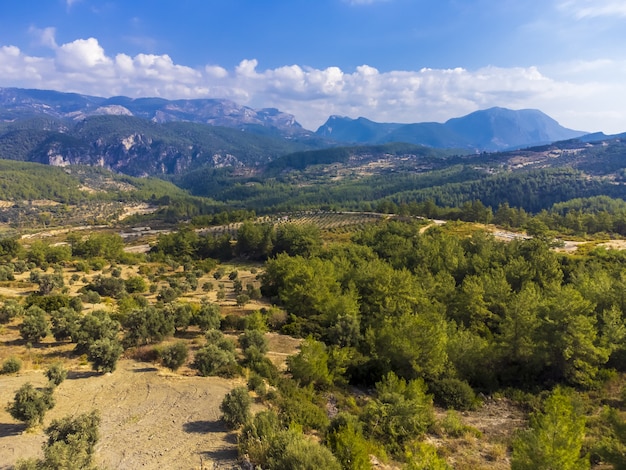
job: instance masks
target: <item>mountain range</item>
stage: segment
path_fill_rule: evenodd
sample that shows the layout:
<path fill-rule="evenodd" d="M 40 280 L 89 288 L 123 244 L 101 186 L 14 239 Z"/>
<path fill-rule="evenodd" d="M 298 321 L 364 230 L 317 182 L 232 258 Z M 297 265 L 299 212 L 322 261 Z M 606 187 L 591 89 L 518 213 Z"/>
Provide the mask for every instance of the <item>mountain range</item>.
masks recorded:
<path fill-rule="evenodd" d="M 229 100 L 207 99 L 169 100 L 158 98 L 99 97 L 54 91 L 0 88 L 0 158 L 36 162 L 60 166 L 79 164 L 99 166 L 135 176 L 178 174 L 204 167 L 234 167 L 242 171 L 261 167 L 281 156 L 296 152 L 358 144 L 367 145 L 401 142 L 435 148 L 455 149 L 459 154 L 520 148 L 563 140 L 584 137 L 584 132 L 564 128 L 539 110 L 514 110 L 495 108 L 479 111 L 441 123 L 377 123 L 364 118 L 353 119 L 333 116 L 315 132 L 303 128 L 292 115 L 272 108 L 256 109 L 239 105 Z"/>
<path fill-rule="evenodd" d="M 561 126 L 554 120 L 539 110 L 528 109 L 516 111 L 503 108 L 496 107 L 485 110 L 477 111 L 463 117 L 450 119 L 444 123 L 429 122 L 408 124 L 390 123 L 377 123 L 362 117 L 357 119 L 336 116 L 332 116 L 315 132 L 320 136 L 344 142 L 375 144 L 394 142 L 401 142 L 419 144 L 437 148 L 452 148 L 495 151 L 543 144 L 584 136 L 585 132 L 568 129 Z"/>

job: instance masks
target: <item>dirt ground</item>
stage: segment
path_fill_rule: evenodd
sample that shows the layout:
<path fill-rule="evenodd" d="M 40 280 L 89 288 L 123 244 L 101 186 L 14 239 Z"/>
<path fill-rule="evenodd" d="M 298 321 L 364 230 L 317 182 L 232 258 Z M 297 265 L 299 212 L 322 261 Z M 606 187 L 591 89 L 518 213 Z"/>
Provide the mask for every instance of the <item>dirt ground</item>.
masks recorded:
<path fill-rule="evenodd" d="M 152 364 L 121 359 L 115 372 L 102 375 L 91 372 L 88 367 L 71 370 L 67 378 L 55 391 L 56 406 L 46 414 L 44 427 L 54 419 L 98 409 L 101 414 L 100 439 L 96 451 L 97 463 L 108 469 L 162 469 L 166 468 L 187 469 L 237 468 L 236 436 L 226 428 L 220 419 L 219 405 L 225 395 L 235 386 L 243 384 L 243 379 L 233 381 L 219 378 L 178 375 L 158 368 Z M 41 446 L 45 437 L 43 430 L 25 431 L 24 425 L 16 422 L 2 407 L 0 411 L 0 469 L 8 469 L 17 459 L 42 456 Z M 37 386 L 44 386 L 46 381 L 42 370 L 29 370 L 14 376 L 1 376 L 0 403 L 5 404 L 12 400 L 14 393 L 23 383 L 30 382 Z"/>

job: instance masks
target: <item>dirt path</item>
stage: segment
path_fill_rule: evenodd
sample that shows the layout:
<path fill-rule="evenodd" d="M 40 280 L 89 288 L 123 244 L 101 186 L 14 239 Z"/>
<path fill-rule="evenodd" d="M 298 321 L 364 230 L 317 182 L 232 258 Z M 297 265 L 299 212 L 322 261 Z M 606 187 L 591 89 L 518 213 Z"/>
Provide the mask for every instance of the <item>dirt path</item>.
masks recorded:
<path fill-rule="evenodd" d="M 46 416 L 44 427 L 53 419 L 97 409 L 101 412 L 100 440 L 96 449 L 97 462 L 108 469 L 129 469 L 133 468 L 156 469 L 170 468 L 185 469 L 216 468 L 226 469 L 236 467 L 236 436 L 228 431 L 220 420 L 219 406 L 225 394 L 235 386 L 235 382 L 213 377 L 186 376 L 169 373 L 156 368 L 152 364 L 121 360 L 115 373 L 103 375 L 95 374 L 87 369 L 71 371 L 67 379 L 55 390 L 56 406 Z M 0 469 L 8 469 L 17 459 L 41 456 L 41 445 L 45 437 L 41 429 L 34 432 L 24 432 L 24 426 L 16 422 L 2 407 L 0 411 Z M 44 386 L 45 380 L 42 371 L 27 371 L 15 376 L 3 376 L 0 380 L 0 403 L 4 404 L 12 400 L 15 391 L 28 380 L 37 386 Z"/>

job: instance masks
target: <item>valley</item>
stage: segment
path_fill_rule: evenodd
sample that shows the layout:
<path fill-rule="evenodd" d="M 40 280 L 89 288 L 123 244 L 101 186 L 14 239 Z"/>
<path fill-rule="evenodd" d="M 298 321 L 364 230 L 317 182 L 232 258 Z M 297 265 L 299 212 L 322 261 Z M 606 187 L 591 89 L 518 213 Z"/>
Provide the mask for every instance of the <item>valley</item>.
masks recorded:
<path fill-rule="evenodd" d="M 272 109 L 255 110 L 223 100 L 178 100 L 111 98 L 0 88 L 0 382 L 0 400 L 10 405 L 0 412 L 0 467 L 24 470 L 71 467 L 74 458 L 82 468 L 235 468 L 456 469 L 542 468 L 543 463 L 519 468 L 520 462 L 541 457 L 556 426 L 570 444 L 555 443 L 556 453 L 586 469 L 622 468 L 626 452 L 626 342 L 625 289 L 626 225 L 626 149 L 622 135 L 587 134 L 563 128 L 538 111 L 493 108 L 441 123 L 394 124 L 334 117 L 315 133 L 302 128 L 291 115 Z M 58 438 L 59 419 L 78 427 L 93 410 L 100 438 L 90 443 L 79 436 Z M 31 419 L 18 407 L 24 389 L 40 414 Z"/>

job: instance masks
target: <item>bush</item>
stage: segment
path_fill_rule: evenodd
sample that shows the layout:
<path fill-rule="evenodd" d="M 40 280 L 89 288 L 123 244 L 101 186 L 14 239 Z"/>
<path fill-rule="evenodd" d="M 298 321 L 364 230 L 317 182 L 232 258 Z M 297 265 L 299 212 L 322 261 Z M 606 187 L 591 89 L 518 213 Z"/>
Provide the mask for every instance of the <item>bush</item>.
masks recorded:
<path fill-rule="evenodd" d="M 16 393 L 13 402 L 9 403 L 7 410 L 13 418 L 26 423 L 29 428 L 37 424 L 42 424 L 46 412 L 54 406 L 54 402 L 51 389 L 47 389 L 41 390 L 35 389 L 31 383 L 25 383 Z"/>
<path fill-rule="evenodd" d="M 24 311 L 22 306 L 18 302 L 14 300 L 6 300 L 1 308 L 0 306 L 0 323 L 8 323 L 14 318 L 18 316 L 23 315 Z"/>
<path fill-rule="evenodd" d="M 250 300 L 250 296 L 242 293 L 236 296 L 236 302 L 239 307 L 242 307 L 246 305 Z"/>
<path fill-rule="evenodd" d="M 475 409 L 476 405 L 476 396 L 474 391 L 467 382 L 453 378 L 446 378 L 432 383 L 429 387 L 434 396 L 435 403 L 444 408 L 450 408 L 461 411 L 465 411 Z"/>
<path fill-rule="evenodd" d="M 245 387 L 237 387 L 227 394 L 221 404 L 220 409 L 223 414 L 222 418 L 230 428 L 238 428 L 247 422 L 250 418 L 250 410 L 251 400 L 248 391 Z"/>
<path fill-rule="evenodd" d="M 26 342 L 38 342 L 46 336 L 49 332 L 48 323 L 44 310 L 36 306 L 32 306 L 24 313 L 23 322 L 19 327 L 20 333 Z"/>
<path fill-rule="evenodd" d="M 316 470 L 320 469 L 329 470 L 340 470 L 342 467 L 329 449 L 307 438 L 302 434 L 291 430 L 278 432 L 272 440 L 267 455 L 267 470 L 274 470 L 295 469 L 302 470 Z"/>
<path fill-rule="evenodd" d="M 49 367 L 46 371 L 45 374 L 48 379 L 54 386 L 58 386 L 64 381 L 67 376 L 67 371 L 60 362 L 56 362 Z"/>
<path fill-rule="evenodd" d="M 263 378 L 263 377 L 256 373 L 252 373 L 249 378 L 247 384 L 248 390 L 256 392 L 260 396 L 267 394 L 267 387 Z"/>
<path fill-rule="evenodd" d="M 19 358 L 15 357 L 16 356 L 11 356 L 4 361 L 0 370 L 0 374 L 10 374 L 19 372 L 21 368 L 22 364 Z"/>
<path fill-rule="evenodd" d="M 43 464 L 40 468 L 71 469 L 87 469 L 91 468 L 95 446 L 98 440 L 98 427 L 100 423 L 100 416 L 96 410 L 89 413 L 84 413 L 75 417 L 66 417 L 59 420 L 53 420 L 51 424 L 46 430 L 48 439 L 44 446 L 44 459 Z"/>
<path fill-rule="evenodd" d="M 73 309 L 64 307 L 51 313 L 52 333 L 56 341 L 62 341 L 76 336 L 77 329 L 80 318 L 79 314 Z"/>
<path fill-rule="evenodd" d="M 344 469 L 359 470 L 364 470 L 371 469 L 371 465 L 369 459 L 369 444 L 363 435 L 361 426 L 357 417 L 344 413 L 340 413 L 332 421 L 326 436 L 326 441 L 328 446 L 339 461 Z"/>
<path fill-rule="evenodd" d="M 271 443 L 278 432 L 282 429 L 278 415 L 272 410 L 258 412 L 254 418 L 246 423 L 241 431 L 239 438 L 239 454 L 246 457 L 253 464 L 261 468 L 266 468 L 267 456 Z"/>
<path fill-rule="evenodd" d="M 210 302 L 203 301 L 199 310 L 192 316 L 191 323 L 199 327 L 202 332 L 205 332 L 212 329 L 216 329 L 220 327 L 221 315 L 220 309 L 218 305 Z"/>
<path fill-rule="evenodd" d="M 132 311 L 126 318 L 124 322 L 124 326 L 127 330 L 124 338 L 124 346 L 128 347 L 162 341 L 166 337 L 174 334 L 174 320 L 173 316 L 166 314 L 165 309 L 152 306 Z"/>
<path fill-rule="evenodd" d="M 197 352 L 192 366 L 197 369 L 202 376 L 210 376 L 215 375 L 225 377 L 233 377 L 240 371 L 233 352 L 221 349 L 217 346 L 213 344 L 208 344 Z"/>
<path fill-rule="evenodd" d="M 89 348 L 87 356 L 88 361 L 92 363 L 92 368 L 97 371 L 104 372 L 113 372 L 120 357 L 123 351 L 122 345 L 116 340 L 105 338 L 93 342 Z"/>
<path fill-rule="evenodd" d="M 239 343 L 244 353 L 253 346 L 262 354 L 268 353 L 269 347 L 268 341 L 265 337 L 262 331 L 258 330 L 245 330 L 244 333 L 239 336 Z"/>
<path fill-rule="evenodd" d="M 161 349 L 159 354 L 162 364 L 166 367 L 174 371 L 181 367 L 186 362 L 188 355 L 188 348 L 184 341 L 180 341 Z"/>
<path fill-rule="evenodd" d="M 247 317 L 245 317 L 233 314 L 229 314 L 224 317 L 221 321 L 220 326 L 221 331 L 239 331 L 248 329 L 248 324 Z"/>

